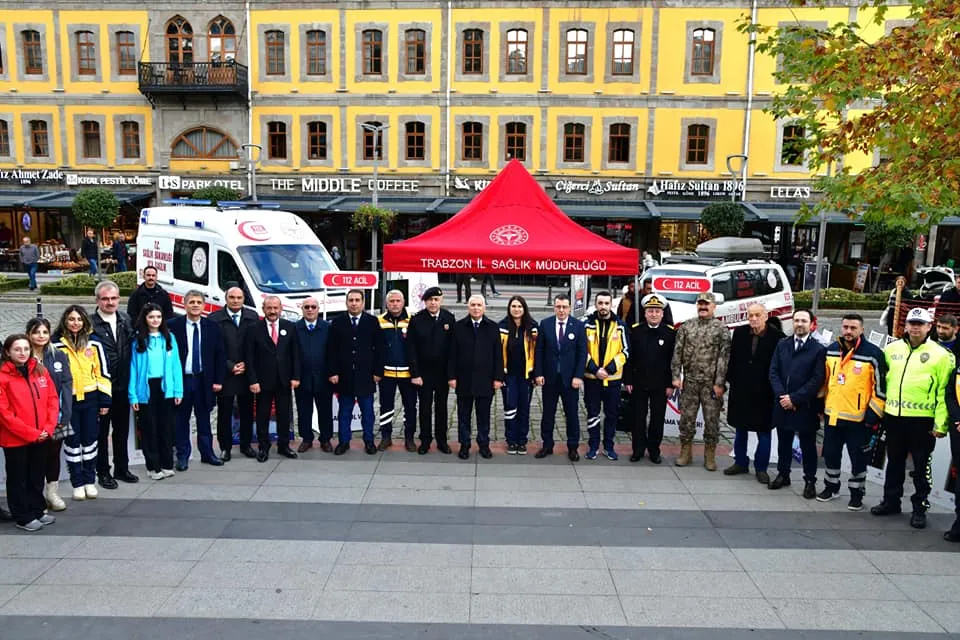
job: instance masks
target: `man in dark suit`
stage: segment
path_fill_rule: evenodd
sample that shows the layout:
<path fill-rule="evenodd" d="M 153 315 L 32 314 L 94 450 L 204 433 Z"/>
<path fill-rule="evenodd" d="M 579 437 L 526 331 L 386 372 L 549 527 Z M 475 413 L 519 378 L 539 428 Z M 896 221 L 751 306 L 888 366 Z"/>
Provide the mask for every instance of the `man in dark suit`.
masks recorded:
<path fill-rule="evenodd" d="M 117 479 L 130 484 L 138 482 L 138 477 L 129 471 L 128 447 L 131 413 L 126 391 L 129 380 L 132 344 L 134 333 L 131 319 L 118 308 L 120 297 L 118 286 L 113 281 L 103 280 L 95 287 L 95 295 L 97 308 L 90 318 L 94 335 L 103 347 L 113 388 L 121 391 L 113 393 L 112 407 L 100 411 L 97 462 L 97 474 L 100 486 L 106 489 L 118 489 Z M 108 443 L 111 438 L 111 425 L 114 471 L 111 476 Z"/>
<path fill-rule="evenodd" d="M 793 452 L 792 443 L 796 434 L 800 444 L 805 485 L 803 496 L 808 500 L 816 497 L 817 452 L 816 433 L 820 426 L 819 415 L 823 410 L 823 402 L 817 398 L 826 376 L 826 348 L 810 334 L 814 319 L 810 310 L 798 309 L 793 313 L 793 336 L 780 341 L 774 353 L 769 370 L 769 377 L 774 396 L 772 424 L 777 429 L 778 443 L 778 475 L 767 487 L 773 490 L 790 485 L 790 475 Z"/>
<path fill-rule="evenodd" d="M 288 458 L 297 458 L 297 454 L 289 447 L 292 405 L 291 390 L 295 391 L 299 387 L 301 376 L 300 352 L 294 323 L 280 318 L 282 306 L 280 299 L 275 296 L 269 296 L 264 299 L 262 310 L 265 319 L 250 327 L 244 334 L 245 362 L 250 393 L 255 394 L 257 434 L 259 449 L 257 456 L 258 462 L 267 462 L 270 448 L 269 424 L 272 407 L 275 403 L 278 453 Z"/>
<path fill-rule="evenodd" d="M 638 462 L 648 450 L 651 463 L 658 464 L 662 462 L 660 447 L 663 435 L 667 399 L 673 393 L 671 365 L 677 332 L 663 321 L 666 300 L 658 294 L 649 294 L 641 300 L 644 316 L 640 322 L 633 325 L 630 335 L 630 352 L 624 372 L 624 382 L 627 392 L 632 395 L 634 415 L 631 462 Z"/>
<path fill-rule="evenodd" d="M 204 305 L 204 294 L 197 290 L 190 290 L 183 296 L 186 315 L 175 318 L 169 322 L 169 329 L 176 339 L 183 373 L 184 397 L 177 409 L 175 444 L 177 453 L 176 471 L 187 471 L 191 453 L 190 432 L 190 414 L 195 414 L 197 426 L 197 443 L 202 463 L 218 466 L 224 465 L 213 451 L 210 418 L 210 414 L 215 404 L 215 394 L 221 391 L 225 374 L 225 357 L 222 337 L 217 323 L 202 316 Z"/>
<path fill-rule="evenodd" d="M 325 452 L 334 451 L 331 444 L 332 434 L 332 391 L 327 376 L 326 358 L 328 345 L 329 323 L 319 317 L 319 304 L 316 298 L 308 297 L 301 304 L 303 318 L 296 323 L 298 343 L 300 349 L 302 374 L 300 386 L 295 391 L 298 416 L 298 427 L 301 443 L 298 448 L 299 453 L 307 452 L 312 448 L 314 437 L 312 423 L 314 406 L 316 407 L 321 450 Z"/>
<path fill-rule="evenodd" d="M 566 423 L 568 458 L 572 463 L 579 460 L 580 425 L 579 420 L 579 391 L 583 386 L 587 349 L 583 323 L 570 316 L 571 304 L 569 296 L 561 294 L 554 297 L 554 316 L 541 320 L 536 351 L 534 375 L 536 384 L 542 387 L 543 409 L 541 428 L 542 447 L 534 457 L 540 459 L 553 454 L 554 441 L 553 437 L 558 401 L 562 402 Z"/>
<path fill-rule="evenodd" d="M 220 448 L 220 459 L 224 462 L 230 461 L 233 438 L 232 423 L 234 401 L 237 405 L 240 425 L 239 434 L 241 453 L 250 458 L 256 458 L 256 453 L 251 446 L 253 430 L 253 396 L 249 391 L 244 360 L 243 342 L 244 332 L 259 321 L 257 313 L 244 307 L 244 291 L 238 287 L 232 287 L 226 291 L 226 307 L 211 314 L 208 319 L 217 323 L 223 340 L 225 361 L 225 373 L 223 386 L 217 397 L 217 438 Z"/>
<path fill-rule="evenodd" d="M 489 441 L 491 406 L 494 393 L 502 387 L 504 379 L 504 364 L 498 324 L 485 316 L 485 302 L 482 296 L 475 295 L 468 298 L 468 316 L 455 323 L 449 357 L 448 376 L 448 385 L 456 391 L 460 450 L 457 456 L 463 460 L 468 459 L 471 442 L 471 416 L 476 406 L 477 430 L 477 440 L 480 456 L 486 460 L 492 457 Z"/>
<path fill-rule="evenodd" d="M 448 424 L 447 400 L 449 391 L 447 373 L 451 340 L 456 319 L 453 314 L 441 307 L 443 293 L 439 287 L 430 287 L 421 295 L 426 307 L 411 318 L 408 328 L 407 339 L 411 382 L 418 391 L 420 434 L 419 455 L 427 454 L 435 436 L 438 451 L 447 454 L 453 453 L 447 442 Z"/>
<path fill-rule="evenodd" d="M 328 379 L 338 394 L 338 444 L 334 451 L 334 455 L 342 455 L 349 450 L 352 435 L 351 426 L 354 402 L 359 405 L 365 452 L 373 456 L 377 451 L 373 433 L 374 417 L 373 398 L 376 385 L 379 381 L 378 368 L 382 368 L 381 360 L 382 340 L 379 323 L 373 315 L 364 312 L 364 296 L 362 290 L 354 289 L 347 292 L 347 313 L 332 320 L 328 342 L 327 363 Z"/>

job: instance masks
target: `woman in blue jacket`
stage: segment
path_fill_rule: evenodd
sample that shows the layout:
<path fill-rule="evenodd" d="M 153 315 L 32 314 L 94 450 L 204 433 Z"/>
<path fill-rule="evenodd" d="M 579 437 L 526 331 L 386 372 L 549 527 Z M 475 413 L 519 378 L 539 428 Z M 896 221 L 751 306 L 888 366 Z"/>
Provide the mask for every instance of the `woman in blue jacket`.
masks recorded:
<path fill-rule="evenodd" d="M 136 337 L 132 356 L 128 394 L 131 407 L 138 413 L 141 436 L 141 446 L 149 475 L 153 480 L 160 480 L 174 475 L 173 447 L 174 443 L 174 419 L 173 406 L 180 404 L 183 397 L 183 377 L 176 338 L 169 331 L 160 306 L 153 303 L 146 303 L 135 323 Z"/>
<path fill-rule="evenodd" d="M 73 392 L 73 379 L 68 358 L 62 351 L 53 348 L 51 340 L 51 326 L 49 320 L 38 317 L 29 320 L 26 325 L 26 331 L 34 357 L 43 364 L 48 376 L 52 379 L 59 398 L 59 416 L 55 431 L 47 443 L 44 497 L 49 509 L 53 511 L 62 511 L 66 509 L 66 504 L 58 494 L 58 489 L 61 470 L 61 452 L 63 440 L 74 433 L 71 424 Z"/>

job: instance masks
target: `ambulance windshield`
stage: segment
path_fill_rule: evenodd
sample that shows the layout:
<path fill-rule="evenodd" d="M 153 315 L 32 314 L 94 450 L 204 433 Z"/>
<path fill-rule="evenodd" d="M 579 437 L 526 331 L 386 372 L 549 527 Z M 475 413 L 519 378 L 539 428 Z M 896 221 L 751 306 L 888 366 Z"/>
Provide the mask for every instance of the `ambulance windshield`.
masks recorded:
<path fill-rule="evenodd" d="M 322 245 L 260 245 L 238 247 L 238 251 L 255 284 L 262 292 L 278 294 L 315 291 L 323 289 L 322 273 L 337 269 L 335 263 Z"/>

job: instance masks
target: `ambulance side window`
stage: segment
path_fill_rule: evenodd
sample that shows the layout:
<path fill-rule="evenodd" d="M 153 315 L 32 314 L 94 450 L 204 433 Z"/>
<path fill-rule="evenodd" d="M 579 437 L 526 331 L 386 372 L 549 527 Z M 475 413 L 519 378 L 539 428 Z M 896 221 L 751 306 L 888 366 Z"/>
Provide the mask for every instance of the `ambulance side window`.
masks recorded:
<path fill-rule="evenodd" d="M 209 252 L 209 245 L 205 242 L 177 239 L 174 244 L 173 274 L 175 279 L 193 283 L 205 285 L 209 285 L 209 266 L 208 262 Z"/>
<path fill-rule="evenodd" d="M 244 292 L 245 301 L 243 302 L 247 306 L 254 307 L 253 300 L 242 274 L 232 255 L 226 251 L 218 250 L 217 254 L 218 274 L 218 286 L 224 293 L 230 288 L 237 286 L 241 287 Z"/>

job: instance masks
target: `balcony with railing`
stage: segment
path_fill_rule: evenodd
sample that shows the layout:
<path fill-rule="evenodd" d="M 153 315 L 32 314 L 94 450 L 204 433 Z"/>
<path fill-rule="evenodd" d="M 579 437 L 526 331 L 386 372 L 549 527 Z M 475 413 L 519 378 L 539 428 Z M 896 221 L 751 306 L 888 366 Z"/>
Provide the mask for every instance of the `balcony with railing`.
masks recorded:
<path fill-rule="evenodd" d="M 248 86 L 248 67 L 231 60 L 221 62 L 140 62 L 138 66 L 139 91 L 153 103 L 159 96 L 173 96 L 184 100 L 186 95 L 231 96 L 246 98 Z"/>

